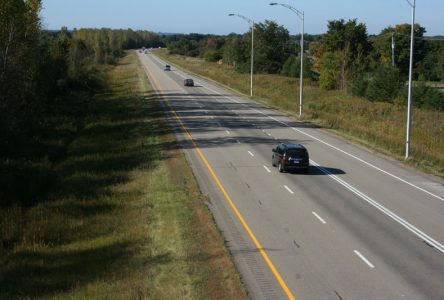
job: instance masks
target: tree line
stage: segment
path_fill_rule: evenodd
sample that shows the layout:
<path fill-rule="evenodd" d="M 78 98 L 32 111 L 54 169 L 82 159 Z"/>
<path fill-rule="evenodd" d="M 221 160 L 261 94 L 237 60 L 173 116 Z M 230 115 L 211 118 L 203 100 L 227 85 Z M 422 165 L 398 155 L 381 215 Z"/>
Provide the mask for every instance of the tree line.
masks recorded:
<path fill-rule="evenodd" d="M 101 65 L 114 64 L 118 58 L 122 56 L 124 50 L 146 46 L 154 47 L 163 46 L 161 39 L 158 35 L 147 31 L 100 29 L 82 29 L 69 31 L 66 27 L 58 31 L 43 30 L 39 14 L 42 6 L 42 0 L 0 0 L 0 156 L 14 155 L 18 150 L 18 145 L 23 145 L 36 132 L 36 128 L 48 125 L 48 115 L 62 108 L 69 101 L 92 96 L 101 84 Z"/>
<path fill-rule="evenodd" d="M 82 29 L 69 31 L 66 27 L 56 31 L 43 30 L 39 16 L 42 0 L 0 0 L 0 154 L 8 155 L 16 152 L 19 145 L 33 135 L 39 126 L 48 126 L 48 114 L 62 109 L 66 101 L 90 98 L 101 85 L 101 66 L 115 63 L 125 49 L 166 46 L 171 53 L 204 58 L 208 61 L 219 61 L 232 66 L 239 72 L 249 72 L 250 66 L 251 31 L 241 34 L 230 34 L 225 36 L 194 34 L 161 35 L 146 31 L 99 29 Z M 341 20 L 328 21 L 328 31 L 322 35 L 305 35 L 304 76 L 325 89 L 341 89 L 372 101 L 405 102 L 409 55 L 410 25 L 402 24 L 386 28 L 377 36 L 368 35 L 366 25 L 353 20 Z M 295 77 L 299 76 L 300 56 L 300 36 L 291 36 L 286 28 L 271 20 L 255 24 L 255 72 L 277 74 Z M 416 23 L 415 28 L 414 78 L 418 81 L 414 90 L 414 105 L 430 109 L 444 110 L 444 95 L 425 82 L 433 81 L 444 82 L 444 40 L 425 38 L 426 29 Z M 395 42 L 394 62 L 392 60 L 392 36 Z M 79 116 L 75 122 L 81 127 L 81 121 Z"/>
<path fill-rule="evenodd" d="M 320 35 L 304 35 L 304 77 L 309 78 L 323 88 L 344 90 L 372 101 L 403 102 L 407 92 L 406 81 L 408 76 L 410 51 L 410 24 L 401 24 L 383 29 L 380 34 L 372 36 L 368 34 L 366 25 L 357 20 L 329 20 L 327 33 Z M 186 35 L 174 35 L 162 37 L 170 53 L 204 58 L 208 61 L 218 61 L 233 66 L 238 72 L 250 72 L 251 30 L 243 34 L 231 34 L 224 36 L 192 34 Z M 298 77 L 300 66 L 300 36 L 291 36 L 286 28 L 271 20 L 255 24 L 255 63 L 254 67 L 256 72 L 263 73 L 280 74 L 286 76 Z M 414 32 L 415 39 L 414 64 L 414 77 L 415 81 L 414 100 L 415 106 L 436 110 L 444 110 L 444 94 L 431 87 L 428 82 L 444 82 L 444 39 L 425 38 L 426 29 L 415 23 Z M 392 40 L 394 45 L 394 55 L 392 55 Z"/>

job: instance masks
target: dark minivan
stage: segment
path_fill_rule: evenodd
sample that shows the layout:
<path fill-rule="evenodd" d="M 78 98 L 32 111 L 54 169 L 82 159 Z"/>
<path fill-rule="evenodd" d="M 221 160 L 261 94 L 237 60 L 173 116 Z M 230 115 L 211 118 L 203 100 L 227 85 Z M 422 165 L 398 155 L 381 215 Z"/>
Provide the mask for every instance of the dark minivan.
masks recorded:
<path fill-rule="evenodd" d="M 272 158 L 272 166 L 278 166 L 279 172 L 301 170 L 307 173 L 309 170 L 309 155 L 307 149 L 303 145 L 297 144 L 287 144 L 281 143 L 275 148 L 271 150 L 273 151 Z"/>
<path fill-rule="evenodd" d="M 184 86 L 194 86 L 194 82 L 193 79 L 190 79 L 188 78 L 184 80 Z"/>

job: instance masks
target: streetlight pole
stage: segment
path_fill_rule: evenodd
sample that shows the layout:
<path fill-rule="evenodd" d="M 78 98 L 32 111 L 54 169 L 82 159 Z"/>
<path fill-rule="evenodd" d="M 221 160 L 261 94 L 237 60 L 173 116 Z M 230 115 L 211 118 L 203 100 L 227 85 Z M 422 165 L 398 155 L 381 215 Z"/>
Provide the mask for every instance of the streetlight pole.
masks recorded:
<path fill-rule="evenodd" d="M 413 65 L 414 38 L 414 32 L 415 14 L 416 0 L 413 0 L 413 2 L 406 0 L 412 8 L 412 17 L 411 32 L 410 55 L 409 75 L 408 92 L 408 98 L 407 121 L 406 145 L 405 161 L 406 160 L 408 160 L 410 156 L 410 137 L 411 117 L 412 87 Z"/>
<path fill-rule="evenodd" d="M 253 97 L 253 83 L 254 63 L 254 21 L 244 16 L 237 14 L 230 13 L 228 16 L 236 16 L 241 18 L 248 22 L 251 26 L 251 30 L 252 34 L 251 33 L 252 44 L 251 49 L 250 76 L 250 97 Z"/>
<path fill-rule="evenodd" d="M 304 12 L 297 9 L 291 6 L 286 4 L 276 3 L 270 3 L 269 5 L 273 6 L 275 5 L 279 5 L 289 9 L 295 13 L 300 18 L 302 22 L 301 37 L 300 48 L 301 46 L 301 54 L 300 73 L 300 101 L 299 110 L 300 116 L 302 116 L 303 110 L 303 75 L 304 55 Z"/>
<path fill-rule="evenodd" d="M 395 47 L 394 32 L 392 32 L 392 41 L 391 45 L 392 51 L 392 67 L 395 67 Z"/>

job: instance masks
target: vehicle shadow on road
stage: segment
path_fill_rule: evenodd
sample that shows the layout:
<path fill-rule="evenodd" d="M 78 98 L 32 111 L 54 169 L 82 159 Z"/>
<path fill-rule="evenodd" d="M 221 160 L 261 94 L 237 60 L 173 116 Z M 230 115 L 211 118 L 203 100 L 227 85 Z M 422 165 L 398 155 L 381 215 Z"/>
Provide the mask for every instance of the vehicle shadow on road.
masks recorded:
<path fill-rule="evenodd" d="M 343 170 L 335 168 L 328 167 L 322 166 L 310 166 L 308 172 L 300 171 L 296 171 L 291 173 L 291 174 L 302 175 L 311 175 L 309 176 L 318 175 L 339 175 L 346 174 Z"/>

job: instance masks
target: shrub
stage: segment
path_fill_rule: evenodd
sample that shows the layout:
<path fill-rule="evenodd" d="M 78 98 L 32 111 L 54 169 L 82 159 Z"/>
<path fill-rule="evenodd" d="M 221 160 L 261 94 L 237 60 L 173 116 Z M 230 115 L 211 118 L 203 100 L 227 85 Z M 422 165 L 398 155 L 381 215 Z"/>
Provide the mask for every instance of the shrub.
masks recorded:
<path fill-rule="evenodd" d="M 399 70 L 386 65 L 382 65 L 376 69 L 371 78 L 369 79 L 367 88 L 365 93 L 365 97 L 370 101 L 374 101 L 393 102 L 393 99 L 398 95 L 400 88 L 401 84 Z"/>
<path fill-rule="evenodd" d="M 299 74 L 299 65 L 296 61 L 297 58 L 296 57 L 292 55 L 287 59 L 282 68 L 281 75 L 287 76 L 290 77 L 297 77 Z"/>
<path fill-rule="evenodd" d="M 353 83 L 351 92 L 354 96 L 363 97 L 365 97 L 366 94 L 369 81 L 369 74 L 363 74 L 359 76 L 358 77 Z"/>
<path fill-rule="evenodd" d="M 338 84 L 338 80 L 340 72 L 341 63 L 337 53 L 331 52 L 327 52 L 322 55 L 320 63 L 320 72 L 319 83 L 320 87 L 328 90 L 332 90 L 337 88 Z"/>
<path fill-rule="evenodd" d="M 218 51 L 214 50 L 209 50 L 204 53 L 203 57 L 206 61 L 215 62 L 220 61 L 218 60 L 222 59 L 222 56 Z"/>
<path fill-rule="evenodd" d="M 292 55 L 286 61 L 283 66 L 281 71 L 281 75 L 287 76 L 290 77 L 295 77 L 299 78 L 300 74 L 300 56 L 296 56 Z M 315 75 L 312 70 L 313 66 L 313 64 L 312 60 L 309 56 L 305 55 L 304 58 L 304 75 L 303 73 L 304 78 L 310 78 L 314 79 Z"/>
<path fill-rule="evenodd" d="M 425 81 L 420 81 L 419 83 L 413 86 L 412 95 L 412 105 L 418 107 L 430 110 L 444 111 L 444 94 L 438 90 L 432 87 L 426 85 Z M 408 97 L 408 87 L 405 87 L 400 94 L 400 97 L 406 101 Z"/>

